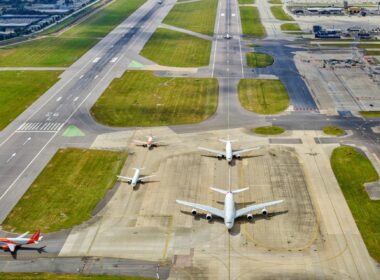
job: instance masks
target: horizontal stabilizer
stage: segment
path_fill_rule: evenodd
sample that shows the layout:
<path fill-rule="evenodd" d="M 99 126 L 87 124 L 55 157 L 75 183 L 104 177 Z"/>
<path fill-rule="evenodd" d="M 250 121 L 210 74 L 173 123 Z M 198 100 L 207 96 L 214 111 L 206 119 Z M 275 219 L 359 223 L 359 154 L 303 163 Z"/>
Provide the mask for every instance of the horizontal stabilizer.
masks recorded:
<path fill-rule="evenodd" d="M 226 195 L 228 192 L 228 191 L 212 187 L 210 187 L 210 189 L 216 192 Z"/>

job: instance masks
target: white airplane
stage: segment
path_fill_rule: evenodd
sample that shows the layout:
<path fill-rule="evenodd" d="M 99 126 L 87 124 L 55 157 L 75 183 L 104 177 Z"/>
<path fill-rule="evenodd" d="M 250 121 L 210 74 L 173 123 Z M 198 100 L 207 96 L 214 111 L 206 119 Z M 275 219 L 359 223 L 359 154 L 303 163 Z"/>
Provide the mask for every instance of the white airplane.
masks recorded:
<path fill-rule="evenodd" d="M 234 195 L 247 190 L 250 188 L 239 189 L 234 191 L 227 191 L 215 188 L 209 188 L 215 191 L 225 195 L 224 204 L 224 210 L 219 209 L 205 205 L 188 202 L 180 200 L 176 200 L 176 203 L 183 205 L 188 206 L 193 208 L 191 212 L 194 216 L 197 214 L 197 209 L 207 212 L 206 217 L 207 220 L 212 220 L 213 215 L 219 217 L 223 219 L 226 226 L 229 230 L 234 226 L 235 219 L 245 215 L 249 221 L 253 219 L 252 211 L 261 210 L 262 215 L 267 215 L 268 213 L 266 207 L 272 206 L 283 202 L 283 200 L 279 200 L 258 204 L 254 204 L 244 208 L 236 210 L 235 208 Z"/>
<path fill-rule="evenodd" d="M 153 136 L 151 135 L 149 136 L 147 136 L 147 141 L 134 140 L 135 143 L 138 143 L 135 145 L 140 146 L 150 149 L 157 147 L 160 145 L 161 141 L 155 141 Z"/>
<path fill-rule="evenodd" d="M 201 150 L 207 151 L 218 155 L 216 156 L 219 158 L 226 158 L 227 162 L 230 163 L 231 163 L 232 159 L 235 158 L 241 158 L 241 154 L 244 153 L 255 150 L 259 149 L 262 147 L 257 147 L 244 149 L 240 150 L 233 151 L 232 146 L 232 142 L 236 142 L 238 140 L 226 140 L 220 139 L 220 141 L 225 143 L 226 144 L 225 149 L 225 151 L 220 151 L 207 148 L 199 147 L 197 147 Z"/>
<path fill-rule="evenodd" d="M 122 181 L 126 182 L 132 186 L 133 187 L 140 183 L 144 183 L 147 178 L 150 178 L 156 175 L 144 176 L 145 177 L 140 177 L 140 173 L 143 168 L 132 168 L 136 171 L 135 172 L 133 176 L 134 177 L 118 176 L 117 176 L 120 181 Z"/>
<path fill-rule="evenodd" d="M 14 253 L 17 247 L 23 246 L 24 245 L 37 244 L 42 240 L 43 236 L 40 236 L 40 231 L 36 231 L 31 237 L 32 238 L 26 238 L 26 236 L 30 233 L 28 232 L 27 232 L 17 237 L 13 238 L 0 238 L 0 244 L 2 249 L 6 251 L 7 250 L 8 250 L 12 253 Z"/>

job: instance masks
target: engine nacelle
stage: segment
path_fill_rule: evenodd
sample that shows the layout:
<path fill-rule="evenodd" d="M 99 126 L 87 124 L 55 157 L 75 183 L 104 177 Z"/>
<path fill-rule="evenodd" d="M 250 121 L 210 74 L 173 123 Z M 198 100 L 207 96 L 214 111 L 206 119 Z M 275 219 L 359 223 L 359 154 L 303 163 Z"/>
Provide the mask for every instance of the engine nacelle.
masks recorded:
<path fill-rule="evenodd" d="M 264 208 L 264 209 L 261 210 L 261 213 L 266 216 L 268 215 L 268 210 Z"/>
<path fill-rule="evenodd" d="M 241 155 L 240 154 L 236 154 L 235 156 L 237 159 L 241 159 Z"/>
<path fill-rule="evenodd" d="M 247 214 L 247 218 L 248 220 L 252 220 L 253 219 L 253 215 L 251 214 Z"/>
<path fill-rule="evenodd" d="M 192 209 L 192 211 L 191 212 L 194 217 L 197 213 L 197 210 L 196 209 Z"/>
<path fill-rule="evenodd" d="M 212 218 L 212 215 L 209 213 L 206 214 L 206 219 L 209 220 L 213 219 Z"/>
<path fill-rule="evenodd" d="M 224 156 L 220 154 L 218 155 L 217 156 L 218 159 L 223 159 Z"/>

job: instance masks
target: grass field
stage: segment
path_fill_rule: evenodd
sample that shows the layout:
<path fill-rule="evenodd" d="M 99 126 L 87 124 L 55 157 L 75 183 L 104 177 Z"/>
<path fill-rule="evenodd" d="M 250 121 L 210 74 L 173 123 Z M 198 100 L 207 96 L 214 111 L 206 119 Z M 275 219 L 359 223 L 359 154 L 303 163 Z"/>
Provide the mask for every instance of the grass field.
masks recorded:
<path fill-rule="evenodd" d="M 279 113 L 285 110 L 289 105 L 289 98 L 286 89 L 280 80 L 252 79 L 241 79 L 238 85 L 238 92 L 240 101 L 243 107 L 248 110 L 260 114 L 274 114 Z"/>
<path fill-rule="evenodd" d="M 280 0 L 269 0 L 268 2 L 271 4 L 282 4 L 282 1 Z"/>
<path fill-rule="evenodd" d="M 261 22 L 260 16 L 257 7 L 246 7 L 242 6 L 244 7 L 239 7 L 240 11 L 240 15 L 241 17 L 243 34 L 248 36 L 252 36 L 261 38 L 266 36 L 265 28 L 264 27 Z"/>
<path fill-rule="evenodd" d="M 241 4 L 255 4 L 255 0 L 238 0 L 238 3 Z"/>
<path fill-rule="evenodd" d="M 161 28 L 158 28 L 144 47 L 140 54 L 145 57 L 161 65 L 179 67 L 196 67 L 207 66 L 209 63 L 211 48 L 212 45 L 210 41 L 198 38 L 190 35 L 175 31 Z"/>
<path fill-rule="evenodd" d="M 195 32 L 202 33 L 208 35 L 213 35 L 214 31 L 214 27 L 218 1 L 216 0 L 201 0 L 197 2 L 184 3 L 175 5 L 174 7 L 167 16 L 164 20 L 164 23 L 170 25 L 190 30 Z"/>
<path fill-rule="evenodd" d="M 285 23 L 280 26 L 280 27 L 282 31 L 301 31 L 301 30 L 298 24 L 294 23 Z"/>
<path fill-rule="evenodd" d="M 323 127 L 323 129 L 322 129 L 325 134 L 330 135 L 337 136 L 341 136 L 345 134 L 345 131 L 342 129 L 338 127 L 332 126 L 325 126 L 327 127 Z"/>
<path fill-rule="evenodd" d="M 6 273 L 0 272 L 0 279 L 5 280 L 21 280 L 19 279 L 26 280 L 143 280 L 148 278 L 135 277 L 127 276 L 122 276 L 100 275 L 96 275 L 74 274 L 63 274 L 41 273 Z"/>
<path fill-rule="evenodd" d="M 277 135 L 281 134 L 285 132 L 285 129 L 281 127 L 275 126 L 263 126 L 265 127 L 261 127 L 253 128 L 252 131 L 253 132 L 257 134 L 266 135 Z"/>
<path fill-rule="evenodd" d="M 380 201 L 376 201 L 370 200 L 363 184 L 367 182 L 372 182 L 379 179 L 378 175 L 371 163 L 365 156 L 354 149 L 350 147 L 339 147 L 334 150 L 331 157 L 331 165 L 337 179 L 357 225 L 364 241 L 371 256 L 378 262 L 380 262 L 380 221 L 379 217 L 380 209 Z"/>
<path fill-rule="evenodd" d="M 274 61 L 273 57 L 267 54 L 258 52 L 249 52 L 251 53 L 246 53 L 246 58 L 248 67 L 256 68 L 260 68 L 265 67 L 272 65 Z"/>
<path fill-rule="evenodd" d="M 91 213 L 99 202 L 104 196 L 108 189 L 112 188 L 121 169 L 127 157 L 127 153 L 95 150 L 71 149 L 60 149 L 50 161 L 9 215 L 2 225 L 5 230 L 18 232 L 31 231 L 39 229 L 43 232 L 51 232 L 69 228 L 79 224 L 91 218 Z"/>
<path fill-rule="evenodd" d="M 54 84 L 58 81 L 58 77 L 61 72 L 59 71 L 0 71 L 0 130 L 2 130 L 44 93 Z"/>
<path fill-rule="evenodd" d="M 91 110 L 92 114 L 98 122 L 108 125 L 121 127 L 134 126 L 152 126 L 197 123 L 203 121 L 216 112 L 218 96 L 218 84 L 216 79 L 188 78 L 178 78 L 156 77 L 153 73 L 145 71 L 128 71 L 119 79 L 114 80 L 110 86 L 97 101 Z"/>
<path fill-rule="evenodd" d="M 65 66 L 69 66 L 79 58 L 89 49 L 140 6 L 145 0 L 118 0 L 91 16 L 82 23 L 77 25 L 63 33 L 58 37 L 50 36 L 40 39 L 12 46 L 0 48 L 0 67 L 21 67 L 25 66 L 34 67 Z"/>
<path fill-rule="evenodd" d="M 380 111 L 361 111 L 360 113 L 363 117 L 370 118 L 380 118 Z"/>
<path fill-rule="evenodd" d="M 294 19 L 284 11 L 282 6 L 271 6 L 270 8 L 272 13 L 276 19 L 284 21 L 294 21 Z"/>

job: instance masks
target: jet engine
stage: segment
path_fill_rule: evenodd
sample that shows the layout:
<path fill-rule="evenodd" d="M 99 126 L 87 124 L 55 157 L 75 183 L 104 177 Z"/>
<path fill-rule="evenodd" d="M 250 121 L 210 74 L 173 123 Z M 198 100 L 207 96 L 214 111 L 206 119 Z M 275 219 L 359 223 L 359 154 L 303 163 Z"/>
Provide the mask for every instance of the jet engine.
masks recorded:
<path fill-rule="evenodd" d="M 246 216 L 248 220 L 252 220 L 253 219 L 253 215 L 251 214 L 247 214 L 247 216 Z"/>
<path fill-rule="evenodd" d="M 197 210 L 196 209 L 192 209 L 192 211 L 191 212 L 194 217 L 197 213 Z"/>
<path fill-rule="evenodd" d="M 217 156 L 218 159 L 223 159 L 224 156 L 220 154 L 218 155 Z"/>
<path fill-rule="evenodd" d="M 268 213 L 267 208 L 266 210 L 265 208 L 261 210 L 261 213 L 264 215 L 268 215 Z"/>
<path fill-rule="evenodd" d="M 241 155 L 240 154 L 236 154 L 235 156 L 237 159 L 241 159 Z"/>
<path fill-rule="evenodd" d="M 212 215 L 209 213 L 206 214 L 206 219 L 209 220 L 213 219 L 212 218 Z"/>

